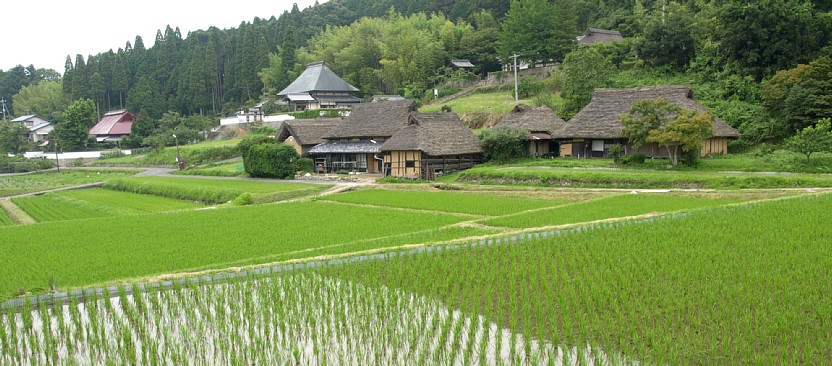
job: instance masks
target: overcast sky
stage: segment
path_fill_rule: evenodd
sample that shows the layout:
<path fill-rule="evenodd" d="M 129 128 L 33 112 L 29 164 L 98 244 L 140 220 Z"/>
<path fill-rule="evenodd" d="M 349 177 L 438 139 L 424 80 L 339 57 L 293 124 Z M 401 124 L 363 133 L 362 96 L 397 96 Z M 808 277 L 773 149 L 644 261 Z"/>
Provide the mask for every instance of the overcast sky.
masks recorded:
<path fill-rule="evenodd" d="M 66 56 L 70 54 L 74 62 L 75 54 L 92 55 L 124 47 L 127 41 L 133 42 L 139 34 L 148 48 L 153 45 L 157 30 L 164 30 L 166 26 L 179 27 L 184 38 L 191 31 L 215 26 L 219 28 L 237 28 L 242 21 L 252 21 L 255 16 L 268 20 L 273 14 L 276 18 L 296 2 L 301 10 L 314 4 L 315 0 L 298 0 L 294 1 L 272 0 L 193 1 L 187 0 L 96 1 L 84 0 L 68 1 L 54 0 L 13 0 L 0 2 L 0 69 L 7 70 L 19 64 L 26 66 L 32 64 L 37 68 L 51 68 L 63 74 Z"/>

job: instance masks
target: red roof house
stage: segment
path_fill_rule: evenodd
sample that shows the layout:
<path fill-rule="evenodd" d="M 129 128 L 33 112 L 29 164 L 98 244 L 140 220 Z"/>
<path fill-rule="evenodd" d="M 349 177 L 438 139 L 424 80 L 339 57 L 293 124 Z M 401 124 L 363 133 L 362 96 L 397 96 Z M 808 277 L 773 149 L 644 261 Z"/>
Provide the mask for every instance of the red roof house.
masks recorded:
<path fill-rule="evenodd" d="M 130 135 L 135 116 L 127 110 L 115 110 L 107 113 L 89 131 L 89 135 L 96 138 L 98 142 L 105 141 L 119 141 L 126 136 Z"/>

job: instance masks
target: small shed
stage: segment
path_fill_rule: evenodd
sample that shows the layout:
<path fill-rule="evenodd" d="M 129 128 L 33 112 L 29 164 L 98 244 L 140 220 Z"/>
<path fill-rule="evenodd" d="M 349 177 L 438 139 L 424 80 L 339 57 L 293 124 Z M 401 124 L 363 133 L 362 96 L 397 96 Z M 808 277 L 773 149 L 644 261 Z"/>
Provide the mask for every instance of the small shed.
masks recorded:
<path fill-rule="evenodd" d="M 496 127 L 505 126 L 517 129 L 525 130 L 529 132 L 528 145 L 530 155 L 534 156 L 557 155 L 559 151 L 558 147 L 558 143 L 554 137 L 565 127 L 566 122 L 548 107 L 533 107 L 523 104 L 516 106 L 510 114 L 494 126 Z"/>
<path fill-rule="evenodd" d="M 472 69 L 476 66 L 467 59 L 454 59 L 451 61 L 451 65 L 455 68 L 464 69 Z"/>
<path fill-rule="evenodd" d="M 322 118 L 320 119 L 304 119 L 284 121 L 276 136 L 278 140 L 293 147 L 302 156 L 308 156 L 310 149 L 319 144 L 326 142 L 323 138 L 329 131 L 343 120 L 339 118 Z"/>
<path fill-rule="evenodd" d="M 587 157 L 606 157 L 611 146 L 617 144 L 623 145 L 628 154 L 636 151 L 622 134 L 623 126 L 620 120 L 620 116 L 628 113 L 634 103 L 641 100 L 652 100 L 664 98 L 680 108 L 702 112 L 708 112 L 707 108 L 696 101 L 689 86 L 681 85 L 669 85 L 622 89 L 596 89 L 589 104 L 567 123 L 558 134 L 562 156 Z M 714 115 L 713 136 L 703 140 L 701 152 L 702 156 L 728 154 L 728 139 L 741 137 L 740 133 Z M 646 144 L 637 150 L 650 157 L 666 157 L 666 151 L 655 144 Z"/>
<path fill-rule="evenodd" d="M 619 31 L 615 30 L 607 30 L 603 29 L 589 28 L 583 36 L 576 37 L 580 45 L 591 45 L 597 43 L 609 43 L 623 40 L 624 38 Z"/>
<path fill-rule="evenodd" d="M 481 163 L 483 152 L 478 137 L 462 124 L 455 113 L 412 113 L 407 126 L 396 133 L 380 147 L 384 155 L 384 170 L 386 175 L 407 178 L 415 178 L 433 180 L 436 176 L 473 167 L 476 163 Z"/>

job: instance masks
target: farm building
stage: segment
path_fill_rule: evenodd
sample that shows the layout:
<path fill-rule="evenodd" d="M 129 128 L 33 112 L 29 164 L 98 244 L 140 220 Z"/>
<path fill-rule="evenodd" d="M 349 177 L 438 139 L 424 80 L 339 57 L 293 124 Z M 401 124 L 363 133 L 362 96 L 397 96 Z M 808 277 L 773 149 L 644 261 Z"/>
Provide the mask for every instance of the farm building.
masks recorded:
<path fill-rule="evenodd" d="M 521 104 L 514 108 L 511 114 L 494 126 L 497 127 L 505 126 L 517 129 L 529 130 L 528 145 L 529 152 L 531 156 L 541 156 L 559 153 L 558 142 L 554 139 L 567 123 L 548 107 L 531 107 L 527 105 Z"/>
<path fill-rule="evenodd" d="M 591 45 L 597 43 L 609 43 L 623 40 L 624 39 L 620 32 L 615 30 L 607 30 L 601 29 L 589 28 L 583 36 L 577 37 L 577 40 L 580 45 Z"/>
<path fill-rule="evenodd" d="M 119 141 L 123 138 L 130 135 L 132 129 L 132 125 L 135 120 L 135 116 L 127 110 L 114 110 L 106 113 L 89 131 L 89 135 L 96 138 L 97 142 L 112 141 Z"/>
<path fill-rule="evenodd" d="M 433 180 L 437 175 L 470 168 L 482 161 L 482 150 L 478 137 L 462 124 L 456 114 L 450 113 L 412 113 L 407 126 L 397 132 L 379 148 L 384 153 L 384 173 L 392 176 Z"/>
<path fill-rule="evenodd" d="M 410 114 L 416 111 L 416 103 L 412 100 L 402 100 L 374 103 L 366 103 L 355 105 L 350 115 L 323 137 L 327 141 L 308 150 L 308 154 L 315 158 L 316 171 L 353 171 L 373 173 L 380 173 L 382 169 L 381 153 L 380 146 L 395 133 L 408 125 Z"/>
<path fill-rule="evenodd" d="M 308 64 L 307 69 L 287 87 L 278 94 L 281 102 L 289 104 L 298 110 L 329 108 L 350 108 L 354 105 L 363 102 L 357 95 L 359 90 L 345 81 L 330 69 L 322 61 Z"/>
<path fill-rule="evenodd" d="M 596 89 L 593 94 L 591 103 L 570 120 L 558 134 L 560 141 L 560 155 L 576 157 L 607 157 L 611 146 L 617 144 L 623 145 L 627 154 L 633 153 L 634 149 L 622 135 L 623 126 L 618 116 L 627 114 L 634 103 L 641 100 L 654 100 L 663 97 L 680 108 L 702 112 L 708 112 L 707 108 L 696 101 L 689 86 L 653 86 L 627 89 Z M 713 137 L 703 140 L 701 152 L 702 156 L 728 154 L 728 139 L 740 137 L 740 133 L 718 118 L 714 118 L 713 127 Z M 667 157 L 667 152 L 654 143 L 639 147 L 638 151 L 650 157 Z"/>
<path fill-rule="evenodd" d="M 308 156 L 311 148 L 322 143 L 326 142 L 323 137 L 343 120 L 339 118 L 322 119 L 305 119 L 285 121 L 282 125 L 276 136 L 278 140 L 293 147 L 302 156 Z"/>

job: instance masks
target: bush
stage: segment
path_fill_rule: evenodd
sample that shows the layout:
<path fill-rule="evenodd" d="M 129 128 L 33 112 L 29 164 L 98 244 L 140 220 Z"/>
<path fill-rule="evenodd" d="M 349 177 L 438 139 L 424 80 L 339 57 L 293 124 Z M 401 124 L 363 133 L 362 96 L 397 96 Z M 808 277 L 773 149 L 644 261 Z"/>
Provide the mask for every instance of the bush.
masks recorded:
<path fill-rule="evenodd" d="M 617 163 L 621 163 L 622 158 L 624 154 L 625 150 L 623 146 L 619 144 L 615 144 L 610 146 L 609 151 L 609 157 L 613 159 Z"/>
<path fill-rule="evenodd" d="M 504 163 L 514 159 L 527 157 L 529 154 L 526 144 L 529 134 L 528 130 L 516 129 L 509 127 L 498 127 L 493 129 L 483 131 L 480 137 L 481 144 L 484 151 L 484 156 L 485 160 L 498 162 L 499 163 Z"/>
<path fill-rule="evenodd" d="M 27 159 L 20 157 L 8 157 L 4 154 L 0 156 L 0 173 L 21 173 L 54 168 L 55 166 L 53 161 L 44 158 L 40 159 Z"/>
<path fill-rule="evenodd" d="M 258 144 L 269 143 L 278 143 L 275 139 L 262 134 L 252 134 L 245 137 L 237 144 L 237 148 L 240 153 L 242 157 L 246 158 L 245 157 L 251 147 Z"/>
<path fill-rule="evenodd" d="M 254 201 L 251 194 L 247 192 L 240 195 L 233 200 L 233 203 L 236 205 L 242 206 L 246 205 L 250 205 L 254 203 Z"/>
<path fill-rule="evenodd" d="M 533 96 L 538 95 L 543 89 L 544 83 L 540 81 L 533 77 L 522 77 L 518 82 L 518 94 L 520 98 L 529 98 Z"/>
<path fill-rule="evenodd" d="M 276 128 L 269 125 L 255 125 L 250 128 L 250 130 L 251 134 L 262 135 L 273 135 L 277 133 L 278 131 Z"/>
<path fill-rule="evenodd" d="M 300 158 L 295 149 L 288 145 L 273 143 L 252 145 L 244 156 L 244 166 L 247 173 L 252 177 L 271 178 L 280 178 L 282 179 L 294 177 Z"/>
<path fill-rule="evenodd" d="M 628 165 L 640 165 L 644 164 L 646 159 L 646 155 L 645 154 L 640 152 L 636 152 L 626 157 L 621 159 L 621 164 Z"/>
<path fill-rule="evenodd" d="M 448 105 L 442 105 L 440 109 L 442 112 L 446 112 L 448 113 L 452 112 L 452 107 Z"/>

